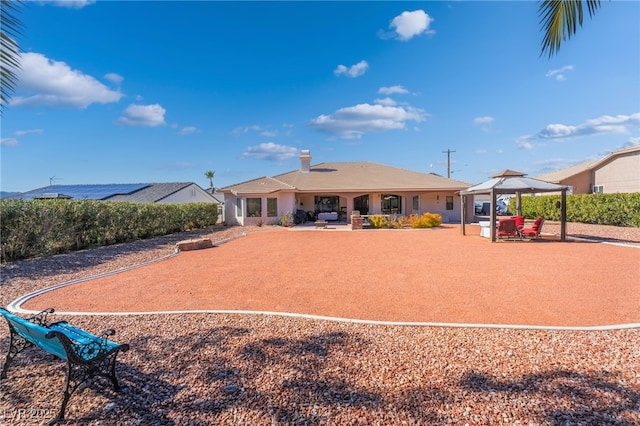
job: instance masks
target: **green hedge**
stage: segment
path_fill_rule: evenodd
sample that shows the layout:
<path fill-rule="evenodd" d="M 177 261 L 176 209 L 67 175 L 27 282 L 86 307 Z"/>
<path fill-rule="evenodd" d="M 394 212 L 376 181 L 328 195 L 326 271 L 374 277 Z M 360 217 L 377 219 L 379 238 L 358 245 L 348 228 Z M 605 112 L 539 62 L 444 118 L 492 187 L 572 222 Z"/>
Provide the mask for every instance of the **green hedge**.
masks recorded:
<path fill-rule="evenodd" d="M 49 255 L 90 247 L 106 245 L 163 235 L 199 228 L 215 224 L 218 218 L 218 206 L 212 203 L 170 204 L 161 204 L 95 201 L 91 200 L 0 200 L 0 228 L 1 258 L 2 262 Z"/>
<path fill-rule="evenodd" d="M 567 196 L 567 222 L 573 222 L 632 227 L 640 227 L 640 193 L 616 193 L 612 194 L 580 194 Z M 561 195 L 551 195 L 549 196 L 521 196 L 522 214 L 528 218 L 534 218 L 540 216 L 547 220 L 560 221 L 560 211 L 555 204 L 561 201 Z M 510 200 L 509 208 L 512 212 L 516 210 L 515 197 Z"/>

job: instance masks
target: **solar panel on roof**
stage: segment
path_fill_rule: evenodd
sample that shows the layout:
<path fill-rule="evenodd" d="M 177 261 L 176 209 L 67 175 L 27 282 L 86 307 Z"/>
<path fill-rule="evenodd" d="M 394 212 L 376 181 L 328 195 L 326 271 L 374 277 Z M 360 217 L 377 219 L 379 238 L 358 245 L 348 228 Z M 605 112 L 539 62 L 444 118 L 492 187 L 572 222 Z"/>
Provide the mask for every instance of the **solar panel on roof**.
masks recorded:
<path fill-rule="evenodd" d="M 33 191 L 25 195 L 24 198 L 29 199 L 42 196 L 43 194 L 58 193 L 62 193 L 76 199 L 80 199 L 103 200 L 113 196 L 122 194 L 124 195 L 132 193 L 149 186 L 148 184 L 98 184 L 96 185 L 55 185 Z"/>

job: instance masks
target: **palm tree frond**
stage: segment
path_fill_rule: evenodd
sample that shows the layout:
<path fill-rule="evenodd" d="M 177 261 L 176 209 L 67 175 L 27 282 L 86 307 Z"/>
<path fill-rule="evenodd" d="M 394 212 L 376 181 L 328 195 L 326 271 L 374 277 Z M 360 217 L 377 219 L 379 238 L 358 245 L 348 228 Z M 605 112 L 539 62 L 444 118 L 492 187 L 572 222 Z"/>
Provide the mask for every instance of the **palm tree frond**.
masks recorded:
<path fill-rule="evenodd" d="M 12 96 L 18 81 L 17 73 L 20 68 L 20 59 L 19 46 L 15 39 L 21 35 L 22 24 L 17 15 L 18 11 L 18 6 L 22 3 L 21 0 L 1 0 L 0 7 L 0 112 L 1 115 Z"/>
<path fill-rule="evenodd" d="M 541 50 L 541 56 L 547 51 L 549 58 L 559 51 L 561 45 L 564 40 L 569 39 L 577 32 L 578 26 L 582 26 L 583 22 L 583 0 L 545 0 L 540 3 L 539 9 L 540 23 L 544 31 L 544 35 Z M 600 6 L 600 0 L 586 0 L 587 7 L 590 17 L 594 15 L 596 11 Z"/>

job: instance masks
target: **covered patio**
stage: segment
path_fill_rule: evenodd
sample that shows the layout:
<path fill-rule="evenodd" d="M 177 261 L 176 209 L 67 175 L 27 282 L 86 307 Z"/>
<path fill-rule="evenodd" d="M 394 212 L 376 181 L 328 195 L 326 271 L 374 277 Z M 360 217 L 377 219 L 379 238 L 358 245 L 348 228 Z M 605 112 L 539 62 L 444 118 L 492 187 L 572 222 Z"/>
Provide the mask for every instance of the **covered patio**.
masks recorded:
<path fill-rule="evenodd" d="M 561 224 L 560 241 L 566 241 L 566 194 L 568 187 L 528 177 L 523 173 L 507 169 L 498 174 L 494 175 L 491 179 L 462 191 L 460 191 L 461 209 L 461 233 L 466 236 L 465 226 L 468 197 L 482 194 L 490 196 L 491 207 L 490 216 L 490 224 L 497 224 L 496 211 L 496 203 L 499 195 L 508 194 L 515 194 L 517 215 L 521 216 L 521 194 L 530 194 L 560 192 L 561 196 L 560 205 L 556 206 L 561 210 Z M 496 242 L 496 226 L 490 226 L 490 242 Z"/>

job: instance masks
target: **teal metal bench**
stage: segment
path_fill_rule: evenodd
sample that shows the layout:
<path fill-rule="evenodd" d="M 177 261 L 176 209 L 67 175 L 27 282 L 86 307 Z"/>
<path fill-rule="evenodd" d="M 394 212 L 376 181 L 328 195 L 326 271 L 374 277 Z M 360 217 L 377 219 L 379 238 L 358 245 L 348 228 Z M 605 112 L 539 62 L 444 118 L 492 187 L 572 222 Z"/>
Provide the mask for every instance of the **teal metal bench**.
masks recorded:
<path fill-rule="evenodd" d="M 13 314 L 1 307 L 0 314 L 6 319 L 11 333 L 10 338 L 10 344 L 4 365 L 0 374 L 0 379 L 5 379 L 11 361 L 26 348 L 37 346 L 60 359 L 67 361 L 66 383 L 63 400 L 58 416 L 52 420 L 50 424 L 63 420 L 67 404 L 72 394 L 77 390 L 86 387 L 94 377 L 99 376 L 105 377 L 111 381 L 116 391 L 119 387 L 115 371 L 115 363 L 118 352 L 129 350 L 128 344 L 118 344 L 106 338 L 115 334 L 114 329 L 108 329 L 98 336 L 89 333 L 73 326 L 64 321 L 48 324 L 48 315 L 55 311 L 52 307 L 26 319 Z"/>

